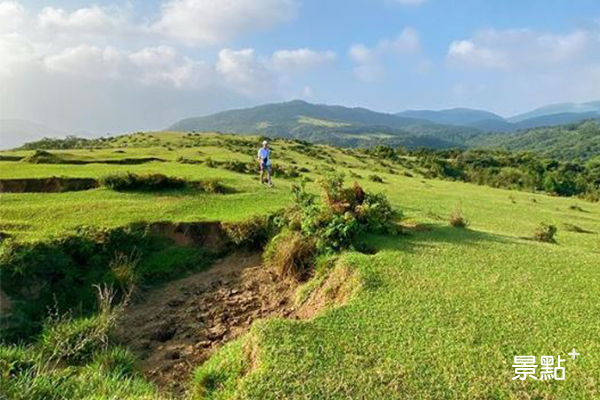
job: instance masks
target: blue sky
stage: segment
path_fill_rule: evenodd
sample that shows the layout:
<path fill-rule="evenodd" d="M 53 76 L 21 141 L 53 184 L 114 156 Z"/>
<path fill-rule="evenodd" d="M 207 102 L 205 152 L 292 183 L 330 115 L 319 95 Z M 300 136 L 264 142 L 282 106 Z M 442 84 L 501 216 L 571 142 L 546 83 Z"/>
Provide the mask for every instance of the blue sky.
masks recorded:
<path fill-rule="evenodd" d="M 468 107 L 486 109 L 508 116 L 550 103 L 569 101 L 581 102 L 600 99 L 600 2 L 596 0 L 319 0 L 252 0 L 54 1 L 0 1 L 0 118 L 18 118 L 41 122 L 60 129 L 81 130 L 98 133 L 162 128 L 178 119 L 236 107 L 301 98 L 312 102 L 364 107 L 391 112 L 412 108 Z"/>

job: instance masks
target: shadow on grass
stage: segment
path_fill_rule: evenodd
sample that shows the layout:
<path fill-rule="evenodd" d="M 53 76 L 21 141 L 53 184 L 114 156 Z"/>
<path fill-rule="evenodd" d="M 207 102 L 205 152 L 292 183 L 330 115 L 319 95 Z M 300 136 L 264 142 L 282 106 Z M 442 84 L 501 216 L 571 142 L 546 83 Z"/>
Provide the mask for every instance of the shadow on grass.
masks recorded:
<path fill-rule="evenodd" d="M 456 228 L 449 226 L 444 226 L 433 224 L 422 224 L 416 229 L 408 229 L 405 234 L 397 236 L 368 235 L 363 238 L 364 243 L 378 252 L 386 250 L 404 251 L 413 252 L 417 248 L 432 247 L 437 243 L 444 243 L 468 246 L 472 246 L 484 242 L 505 243 L 503 244 L 517 243 L 518 239 L 512 237 L 477 231 L 466 228 Z"/>

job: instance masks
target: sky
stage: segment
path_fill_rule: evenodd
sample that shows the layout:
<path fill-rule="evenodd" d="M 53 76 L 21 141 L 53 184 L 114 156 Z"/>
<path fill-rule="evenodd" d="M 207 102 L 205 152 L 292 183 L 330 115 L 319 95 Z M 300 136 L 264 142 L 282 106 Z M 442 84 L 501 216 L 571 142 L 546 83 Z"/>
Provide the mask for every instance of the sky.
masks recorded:
<path fill-rule="evenodd" d="M 487 109 L 506 117 L 551 103 L 600 100 L 600 0 L 182 0 L 78 1 L 0 0 L 0 119 L 26 119 L 64 130 L 102 134 L 164 128 L 182 118 L 209 114 L 221 110 L 296 99 L 312 102 L 366 107 L 382 112 L 460 107 Z"/>

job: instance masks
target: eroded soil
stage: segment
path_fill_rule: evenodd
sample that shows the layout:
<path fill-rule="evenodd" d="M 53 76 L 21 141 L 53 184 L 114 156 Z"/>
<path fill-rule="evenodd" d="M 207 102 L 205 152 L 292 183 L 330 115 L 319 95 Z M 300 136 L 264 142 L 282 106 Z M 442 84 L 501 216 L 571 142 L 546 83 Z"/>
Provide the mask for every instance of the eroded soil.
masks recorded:
<path fill-rule="evenodd" d="M 117 339 L 135 352 L 141 360 L 140 366 L 147 376 L 162 386 L 178 390 L 189 378 L 189 373 L 211 355 L 217 348 L 246 331 L 256 319 L 272 316 L 295 317 L 295 309 L 292 299 L 296 285 L 290 282 L 282 281 L 261 264 L 260 254 L 244 252 L 233 254 L 217 262 L 210 270 L 171 282 L 162 287 L 147 292 L 127 307 L 116 330 Z"/>

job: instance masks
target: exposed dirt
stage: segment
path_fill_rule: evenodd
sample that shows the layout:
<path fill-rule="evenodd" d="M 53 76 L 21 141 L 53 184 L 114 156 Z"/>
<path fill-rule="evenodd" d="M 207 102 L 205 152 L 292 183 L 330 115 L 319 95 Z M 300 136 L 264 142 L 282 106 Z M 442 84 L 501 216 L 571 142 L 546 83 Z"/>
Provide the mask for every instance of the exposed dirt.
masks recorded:
<path fill-rule="evenodd" d="M 128 346 L 140 357 L 142 371 L 161 386 L 177 390 L 186 382 L 192 369 L 207 359 L 217 348 L 246 331 L 256 319 L 272 316 L 295 317 L 296 310 L 292 298 L 297 285 L 288 281 L 282 281 L 261 264 L 260 254 L 244 252 L 233 254 L 219 261 L 208 271 L 168 283 L 163 287 L 149 291 L 127 307 L 116 330 L 116 336 L 119 341 Z"/>
<path fill-rule="evenodd" d="M 220 222 L 181 222 L 177 223 L 167 221 L 163 222 L 157 222 L 149 224 L 149 230 L 154 234 L 166 237 L 178 245 L 183 246 L 197 246 L 205 248 L 213 252 L 219 253 L 225 249 L 230 241 L 223 229 Z"/>
<path fill-rule="evenodd" d="M 51 177 L 49 178 L 5 179 L 0 179 L 0 193 L 16 193 L 39 192 L 48 192 L 52 193 L 61 192 L 88 190 L 100 186 L 97 180 L 89 178 L 69 178 Z"/>

